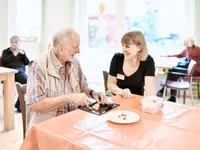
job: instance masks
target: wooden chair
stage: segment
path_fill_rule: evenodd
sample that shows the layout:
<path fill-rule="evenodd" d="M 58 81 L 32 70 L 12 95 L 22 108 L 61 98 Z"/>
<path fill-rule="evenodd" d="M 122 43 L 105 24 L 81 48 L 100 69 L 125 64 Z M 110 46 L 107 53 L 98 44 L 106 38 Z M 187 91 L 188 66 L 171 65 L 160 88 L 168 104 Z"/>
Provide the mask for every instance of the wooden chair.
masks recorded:
<path fill-rule="evenodd" d="M 193 76 L 192 78 L 192 82 L 196 82 L 197 84 L 197 88 L 196 88 L 192 90 L 197 90 L 198 98 L 200 98 L 200 76 Z M 185 81 L 188 81 L 189 80 L 188 76 L 186 76 L 182 79 Z"/>
<path fill-rule="evenodd" d="M 107 86 L 108 74 L 110 74 L 106 71 L 103 71 L 104 85 L 105 91 L 105 95 L 108 96 L 114 96 L 114 94 L 110 91 L 108 90 Z"/>
<path fill-rule="evenodd" d="M 26 130 L 26 113 L 25 98 L 26 88 L 26 84 L 23 84 L 23 85 L 19 83 L 16 83 L 16 86 L 19 98 L 21 108 L 22 114 L 23 128 L 23 138 L 25 138 Z"/>
<path fill-rule="evenodd" d="M 0 67 L 3 67 L 2 62 L 2 57 L 0 57 Z M 3 81 L 0 82 L 1 83 L 3 83 Z"/>
<path fill-rule="evenodd" d="M 192 106 L 194 105 L 193 94 L 191 84 L 193 80 L 192 79 L 192 74 L 194 70 L 196 63 L 194 60 L 191 60 L 189 65 L 188 67 L 187 74 L 180 73 L 176 72 L 170 72 L 167 74 L 172 74 L 183 75 L 188 77 L 188 81 L 181 82 L 179 81 L 173 81 L 167 80 L 161 83 L 163 84 L 160 85 L 164 86 L 163 99 L 165 98 L 165 95 L 167 88 L 173 89 L 178 91 L 183 90 L 184 92 L 184 97 L 183 102 L 185 105 L 185 99 L 186 91 L 188 90 L 190 91 L 191 99 Z"/>
<path fill-rule="evenodd" d="M 104 84 L 105 92 L 108 90 L 107 85 L 108 76 L 108 72 L 107 71 L 103 71 Z"/>
<path fill-rule="evenodd" d="M 0 67 L 3 67 L 2 63 L 1 59 L 2 61 L 2 57 L 0 57 Z"/>

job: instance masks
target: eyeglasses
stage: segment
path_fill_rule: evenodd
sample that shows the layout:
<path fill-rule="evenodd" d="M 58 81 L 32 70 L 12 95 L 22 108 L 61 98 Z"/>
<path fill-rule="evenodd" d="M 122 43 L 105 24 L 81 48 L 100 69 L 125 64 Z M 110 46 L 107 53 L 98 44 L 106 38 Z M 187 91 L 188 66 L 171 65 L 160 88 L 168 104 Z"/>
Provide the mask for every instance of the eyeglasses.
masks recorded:
<path fill-rule="evenodd" d="M 72 44 L 72 48 L 75 50 L 77 50 L 79 48 L 79 44 L 78 46 L 73 46 Z"/>

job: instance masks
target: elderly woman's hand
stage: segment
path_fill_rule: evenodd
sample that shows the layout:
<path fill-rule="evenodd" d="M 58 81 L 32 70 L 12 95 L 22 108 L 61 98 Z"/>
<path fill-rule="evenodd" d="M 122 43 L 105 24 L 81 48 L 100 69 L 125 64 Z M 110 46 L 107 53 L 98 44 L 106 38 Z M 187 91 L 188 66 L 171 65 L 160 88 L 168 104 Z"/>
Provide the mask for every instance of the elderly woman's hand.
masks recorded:
<path fill-rule="evenodd" d="M 20 50 L 19 53 L 22 53 L 20 54 L 24 55 L 24 51 L 22 50 Z"/>

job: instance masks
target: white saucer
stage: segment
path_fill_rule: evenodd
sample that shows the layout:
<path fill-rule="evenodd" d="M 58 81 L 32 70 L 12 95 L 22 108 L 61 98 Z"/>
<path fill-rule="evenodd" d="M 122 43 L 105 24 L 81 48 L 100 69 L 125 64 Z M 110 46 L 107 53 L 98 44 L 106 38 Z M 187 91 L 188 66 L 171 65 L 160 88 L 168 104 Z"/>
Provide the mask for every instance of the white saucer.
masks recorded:
<path fill-rule="evenodd" d="M 113 111 L 107 114 L 109 122 L 110 121 L 116 123 L 123 124 L 127 124 L 137 122 L 140 118 L 140 117 L 137 113 L 130 111 Z"/>

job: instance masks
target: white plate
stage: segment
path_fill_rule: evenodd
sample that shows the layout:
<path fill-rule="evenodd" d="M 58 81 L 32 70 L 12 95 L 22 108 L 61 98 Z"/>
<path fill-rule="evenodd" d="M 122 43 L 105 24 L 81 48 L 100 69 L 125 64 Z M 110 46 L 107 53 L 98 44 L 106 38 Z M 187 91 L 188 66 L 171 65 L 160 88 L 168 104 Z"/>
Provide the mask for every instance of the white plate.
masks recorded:
<path fill-rule="evenodd" d="M 113 111 L 109 113 L 108 116 L 108 120 L 115 123 L 126 124 L 137 122 L 140 118 L 140 117 L 137 113 L 130 111 Z M 121 115 L 124 114 L 126 115 Z"/>

